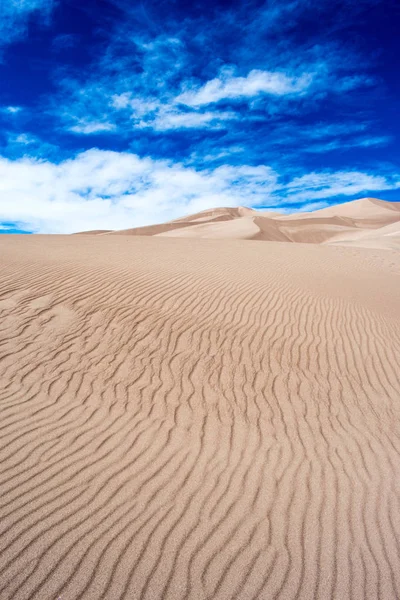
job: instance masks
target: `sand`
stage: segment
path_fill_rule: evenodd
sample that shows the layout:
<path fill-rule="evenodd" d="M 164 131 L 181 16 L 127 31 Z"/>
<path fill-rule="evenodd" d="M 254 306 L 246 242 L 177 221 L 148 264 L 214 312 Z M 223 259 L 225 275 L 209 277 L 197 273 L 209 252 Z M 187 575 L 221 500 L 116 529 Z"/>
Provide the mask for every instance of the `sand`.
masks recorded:
<path fill-rule="evenodd" d="M 400 253 L 391 249 L 244 240 L 98 235 L 66 236 L 6 236 L 0 237 L 0 600 L 251 600 L 399 599 L 400 589 Z"/>
<path fill-rule="evenodd" d="M 117 231 L 106 231 L 82 232 L 88 234 L 156 236 L 213 239 L 244 239 L 264 241 L 275 241 L 301 243 L 355 245 L 368 247 L 400 249 L 400 238 L 397 234 L 388 239 L 385 227 L 391 225 L 400 228 L 400 203 L 389 202 L 373 198 L 364 198 L 312 212 L 286 214 L 250 209 L 245 207 L 209 209 L 193 215 L 189 215 L 169 222 Z M 359 234 L 365 232 L 365 236 Z"/>

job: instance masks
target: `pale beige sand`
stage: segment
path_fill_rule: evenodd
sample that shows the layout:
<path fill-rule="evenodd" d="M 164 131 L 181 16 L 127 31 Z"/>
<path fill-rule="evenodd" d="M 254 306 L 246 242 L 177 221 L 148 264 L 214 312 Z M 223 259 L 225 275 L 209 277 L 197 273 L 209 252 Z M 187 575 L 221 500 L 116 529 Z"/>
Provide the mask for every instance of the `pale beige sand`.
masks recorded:
<path fill-rule="evenodd" d="M 400 599 L 400 253 L 392 251 L 350 247 L 249 241 L 97 236 L 0 236 L 0 317 L 0 596 L 1 600 L 229 600 Z"/>
<path fill-rule="evenodd" d="M 75 233 L 74 235 L 99 235 L 108 233 L 112 233 L 112 230 L 91 230 L 87 231 L 84 231 Z"/>
<path fill-rule="evenodd" d="M 338 243 L 344 245 L 356 245 L 362 247 L 389 248 L 400 250 L 400 220 L 379 228 L 371 230 L 360 230 L 349 235 L 349 232 L 338 235 L 330 243 Z"/>
<path fill-rule="evenodd" d="M 368 218 L 381 220 L 385 213 L 398 213 L 400 210 L 400 205 L 396 202 L 389 202 L 370 197 L 335 205 L 316 211 L 310 214 L 321 216 L 336 216 L 347 217 L 357 219 Z"/>
<path fill-rule="evenodd" d="M 383 228 L 394 223 L 400 223 L 400 203 L 388 202 L 373 198 L 364 198 L 312 212 L 288 214 L 284 215 L 276 212 L 258 211 L 244 207 L 211 209 L 192 215 L 187 216 L 165 223 L 118 231 L 96 232 L 85 232 L 109 235 L 129 235 L 223 239 L 245 239 L 324 244 L 334 243 L 353 244 L 360 246 L 372 246 L 378 248 L 391 248 L 398 243 L 387 239 L 387 233 Z M 376 229 L 372 237 L 368 233 Z M 367 231 L 367 236 L 359 234 Z"/>

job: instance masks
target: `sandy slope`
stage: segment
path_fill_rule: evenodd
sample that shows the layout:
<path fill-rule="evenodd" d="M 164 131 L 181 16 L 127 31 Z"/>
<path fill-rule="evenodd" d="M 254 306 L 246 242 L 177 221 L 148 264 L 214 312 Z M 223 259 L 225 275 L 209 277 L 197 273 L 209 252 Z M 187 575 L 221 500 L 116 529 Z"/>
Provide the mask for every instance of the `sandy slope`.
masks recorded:
<path fill-rule="evenodd" d="M 390 251 L 282 243 L 110 236 L 1 236 L 0 307 L 0 600 L 192 600 L 400 599 L 400 254 Z"/>
<path fill-rule="evenodd" d="M 363 247 L 386 248 L 390 248 L 400 250 L 400 221 L 397 221 L 376 229 L 370 230 L 360 230 L 356 232 L 351 232 L 351 235 L 343 233 L 343 237 L 339 236 L 336 236 L 332 243 L 344 245 L 353 245 Z"/>
<path fill-rule="evenodd" d="M 335 205 L 316 211 L 312 214 L 320 216 L 338 216 L 356 219 L 375 219 L 380 222 L 382 218 L 385 218 L 385 214 L 389 218 L 391 216 L 398 219 L 398 214 L 400 211 L 400 203 L 383 201 L 375 198 L 364 198 L 362 199 Z M 397 217 L 395 216 L 397 212 Z"/>
<path fill-rule="evenodd" d="M 104 233 L 108 235 L 133 235 L 175 237 L 234 239 L 248 239 L 268 241 L 277 241 L 324 244 L 331 243 L 353 244 L 386 248 L 393 247 L 393 240 L 388 240 L 383 228 L 394 223 L 400 223 L 400 203 L 388 202 L 372 198 L 364 198 L 308 213 L 297 213 L 285 215 L 276 212 L 258 211 L 244 207 L 211 209 L 165 223 L 138 228 L 104 232 L 85 232 L 89 233 Z M 362 231 L 369 232 L 377 229 L 371 242 L 370 236 L 359 235 Z"/>

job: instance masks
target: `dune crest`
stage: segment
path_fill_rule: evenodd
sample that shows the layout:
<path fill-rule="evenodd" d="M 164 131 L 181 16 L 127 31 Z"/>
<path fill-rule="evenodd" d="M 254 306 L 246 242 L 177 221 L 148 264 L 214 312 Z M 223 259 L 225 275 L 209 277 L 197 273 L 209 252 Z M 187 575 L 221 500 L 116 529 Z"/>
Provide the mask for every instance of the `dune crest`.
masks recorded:
<path fill-rule="evenodd" d="M 104 235 L 123 235 L 231 239 L 241 239 L 320 244 L 364 245 L 379 248 L 400 248 L 400 236 L 393 234 L 389 239 L 386 227 L 400 222 L 400 203 L 388 202 L 373 198 L 364 198 L 307 213 L 282 214 L 278 212 L 259 211 L 244 207 L 231 208 L 225 207 L 210 209 L 165 223 L 117 231 L 89 232 Z M 399 226 L 394 225 L 393 232 Z M 376 229 L 374 235 L 369 234 Z M 359 233 L 365 231 L 365 236 Z"/>

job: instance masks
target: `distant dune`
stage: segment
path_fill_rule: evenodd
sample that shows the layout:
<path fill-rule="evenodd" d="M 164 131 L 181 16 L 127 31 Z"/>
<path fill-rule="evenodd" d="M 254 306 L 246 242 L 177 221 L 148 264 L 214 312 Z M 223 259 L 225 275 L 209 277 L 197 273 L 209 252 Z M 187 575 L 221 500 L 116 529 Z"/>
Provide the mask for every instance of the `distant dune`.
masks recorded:
<path fill-rule="evenodd" d="M 305 243 L 330 244 L 353 244 L 370 246 L 373 238 L 373 247 L 400 247 L 400 237 L 394 233 L 396 225 L 389 240 L 385 227 L 400 222 L 400 203 L 388 202 L 372 198 L 365 198 L 345 203 L 308 213 L 282 214 L 276 212 L 258 211 L 244 207 L 232 208 L 216 208 L 161 224 L 115 231 L 82 232 L 109 235 L 132 235 L 227 239 L 245 239 Z M 360 231 L 368 233 L 360 236 Z M 372 236 L 368 235 L 371 231 L 375 232 Z"/>
<path fill-rule="evenodd" d="M 398 250 L 400 205 L 366 199 L 305 215 L 267 215 L 244 208 L 210 210 L 171 223 L 123 232 L 73 236 L 0 235 L 0 600 L 398 600 L 400 596 L 400 254 Z"/>
<path fill-rule="evenodd" d="M 109 233 L 113 233 L 113 231 L 111 230 L 87 230 L 89 231 L 85 231 L 79 232 L 73 235 L 99 235 Z"/>

